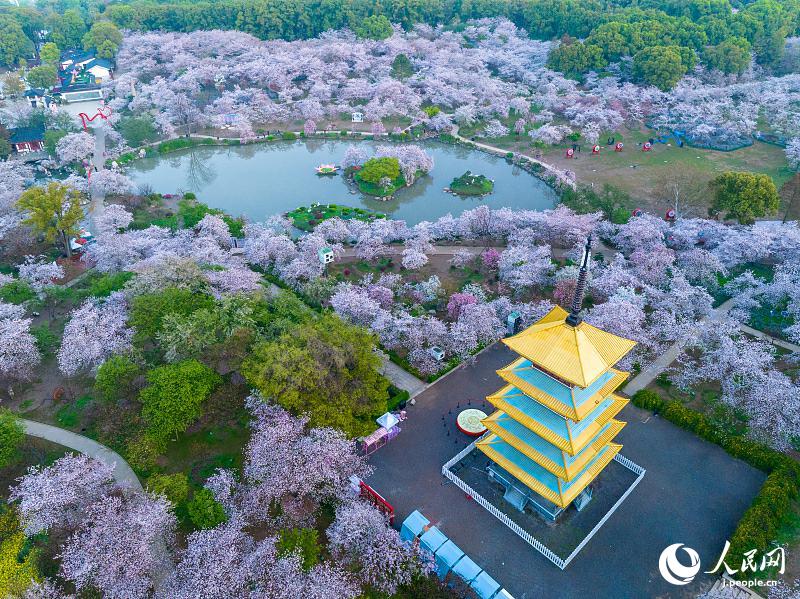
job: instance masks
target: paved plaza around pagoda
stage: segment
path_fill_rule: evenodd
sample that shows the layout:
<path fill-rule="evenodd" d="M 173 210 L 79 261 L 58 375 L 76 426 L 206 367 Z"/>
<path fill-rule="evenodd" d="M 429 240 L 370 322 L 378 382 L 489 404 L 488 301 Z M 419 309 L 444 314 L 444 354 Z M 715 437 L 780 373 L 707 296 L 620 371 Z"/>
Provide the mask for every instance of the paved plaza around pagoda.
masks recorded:
<path fill-rule="evenodd" d="M 413 509 L 418 509 L 518 599 L 539 597 L 640 596 L 635 589 L 649 588 L 649 596 L 692 596 L 711 583 L 711 576 L 701 576 L 685 587 L 673 587 L 664 581 L 657 570 L 660 551 L 672 543 L 682 543 L 698 551 L 704 570 L 713 568 L 726 541 L 762 483 L 766 475 L 725 453 L 722 449 L 629 404 L 617 418 L 629 423 L 617 437 L 624 455 L 648 470 L 642 481 L 567 568 L 560 570 L 441 475 L 441 466 L 473 440 L 456 430 L 455 417 L 465 407 L 477 407 L 490 414 L 493 408 L 482 399 L 503 385 L 495 370 L 507 365 L 516 355 L 499 343 L 478 356 L 475 364 L 458 369 L 417 396 L 398 437 L 371 457 L 377 472 L 367 481 L 395 507 L 398 525 Z"/>

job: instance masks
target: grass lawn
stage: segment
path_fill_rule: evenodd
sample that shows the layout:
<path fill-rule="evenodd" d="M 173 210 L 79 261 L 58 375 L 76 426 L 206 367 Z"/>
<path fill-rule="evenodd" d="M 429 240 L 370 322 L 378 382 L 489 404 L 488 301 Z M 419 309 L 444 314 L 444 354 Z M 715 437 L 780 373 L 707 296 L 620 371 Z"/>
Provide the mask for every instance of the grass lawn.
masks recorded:
<path fill-rule="evenodd" d="M 603 146 L 599 155 L 592 155 L 588 143 L 582 142 L 582 151 L 573 159 L 565 158 L 565 151 L 573 142 L 567 142 L 540 150 L 533 147 L 527 136 L 508 135 L 497 138 L 476 138 L 477 141 L 530 156 L 540 152 L 544 161 L 561 169 L 575 171 L 579 183 L 599 186 L 611 184 L 629 193 L 638 203 L 638 207 L 660 214 L 665 213 L 669 206 L 663 205 L 654 197 L 660 180 L 668 177 L 670 172 L 696 172 L 698 181 L 706 183 L 723 171 L 750 171 L 769 175 L 779 189 L 793 174 L 786 161 L 783 148 L 756 141 L 752 146 L 729 152 L 693 148 L 686 146 L 680 148 L 670 139 L 671 145 L 656 143 L 651 152 L 642 152 L 639 145 L 657 134 L 645 129 L 602 133 L 600 137 L 601 145 L 609 136 L 624 143 L 624 152 L 616 153 L 611 147 Z M 482 128 L 482 124 L 461 128 L 459 134 L 468 139 Z M 800 210 L 798 206 L 792 216 L 796 218 Z"/>
<path fill-rule="evenodd" d="M 730 152 L 725 152 L 676 146 L 672 138 L 672 145 L 656 143 L 651 152 L 642 152 L 638 145 L 656 135 L 651 131 L 627 131 L 614 134 L 617 140 L 625 143 L 624 151 L 620 153 L 614 152 L 612 148 L 603 146 L 599 155 L 592 155 L 587 145 L 583 143 L 583 151 L 576 154 L 577 159 L 565 158 L 566 144 L 545 150 L 543 154 L 544 160 L 560 168 L 575 171 L 579 183 L 599 185 L 611 184 L 624 190 L 641 203 L 639 207 L 661 214 L 670 207 L 654 198 L 660 179 L 667 177 L 670 172 L 694 172 L 702 183 L 708 182 L 723 171 L 749 171 L 768 174 L 779 188 L 793 175 L 786 161 L 783 148 L 757 141 L 751 146 Z M 600 141 L 606 141 L 603 134 Z"/>
<path fill-rule="evenodd" d="M 720 390 L 718 385 L 707 384 L 699 385 L 695 393 L 683 393 L 662 374 L 646 388 L 657 393 L 663 398 L 669 400 L 677 400 L 693 410 L 700 412 L 709 417 L 713 423 L 732 435 L 737 436 L 745 434 L 747 430 L 747 419 L 746 415 L 724 403 L 720 399 Z"/>

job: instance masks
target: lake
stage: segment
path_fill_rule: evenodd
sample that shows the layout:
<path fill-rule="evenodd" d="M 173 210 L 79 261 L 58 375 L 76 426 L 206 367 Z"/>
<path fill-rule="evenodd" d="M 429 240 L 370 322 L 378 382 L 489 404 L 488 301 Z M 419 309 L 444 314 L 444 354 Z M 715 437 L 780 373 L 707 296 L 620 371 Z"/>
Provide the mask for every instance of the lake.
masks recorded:
<path fill-rule="evenodd" d="M 455 215 L 484 203 L 488 207 L 542 210 L 553 207 L 557 197 L 553 189 L 532 175 L 498 157 L 467 148 L 434 142 L 420 142 L 421 146 L 433 157 L 435 166 L 432 172 L 420 178 L 410 187 L 399 190 L 391 200 L 381 201 L 359 193 L 343 176 L 317 176 L 314 167 L 324 163 L 340 164 L 349 145 L 356 143 L 367 146 L 367 152 L 379 144 L 365 141 L 310 140 L 291 142 L 274 142 L 237 146 L 203 146 L 131 162 L 124 171 L 137 185 L 148 184 L 158 193 L 194 192 L 200 201 L 236 216 L 243 215 L 255 221 L 313 203 L 346 205 L 376 210 L 413 225 L 424 220 L 434 220 L 448 213 Z M 468 170 L 495 180 L 494 193 L 482 198 L 462 198 L 443 191 L 453 180 Z"/>

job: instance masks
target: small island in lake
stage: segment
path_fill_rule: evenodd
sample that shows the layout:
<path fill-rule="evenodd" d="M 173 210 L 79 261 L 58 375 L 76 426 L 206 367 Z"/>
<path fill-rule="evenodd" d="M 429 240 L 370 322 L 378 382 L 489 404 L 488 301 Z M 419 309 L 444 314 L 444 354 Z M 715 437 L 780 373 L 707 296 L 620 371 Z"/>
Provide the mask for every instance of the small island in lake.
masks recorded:
<path fill-rule="evenodd" d="M 462 175 L 454 179 L 450 185 L 449 191 L 458 195 L 469 196 L 487 195 L 493 191 L 494 186 L 494 182 L 483 175 L 477 175 L 473 174 L 468 170 Z"/>
<path fill-rule="evenodd" d="M 301 206 L 285 214 L 286 217 L 290 219 L 296 228 L 310 233 L 317 225 L 326 220 L 333 218 L 340 218 L 344 220 L 354 219 L 366 221 L 371 221 L 376 219 L 387 218 L 385 214 L 365 209 L 334 204 L 319 204 L 315 203 L 309 207 Z"/>
<path fill-rule="evenodd" d="M 402 173 L 398 159 L 394 157 L 375 157 L 368 160 L 354 173 L 353 177 L 361 192 L 365 194 L 382 198 L 390 197 L 398 189 L 408 184 Z"/>

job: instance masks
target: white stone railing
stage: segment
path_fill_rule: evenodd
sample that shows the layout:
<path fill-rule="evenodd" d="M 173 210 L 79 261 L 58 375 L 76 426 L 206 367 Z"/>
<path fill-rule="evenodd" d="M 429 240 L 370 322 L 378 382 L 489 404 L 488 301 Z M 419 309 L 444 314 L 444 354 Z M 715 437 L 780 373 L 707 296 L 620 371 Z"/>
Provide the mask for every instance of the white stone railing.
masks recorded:
<path fill-rule="evenodd" d="M 562 570 L 572 561 L 594 535 L 599 530 L 639 483 L 645 474 L 646 470 L 621 454 L 617 454 L 613 459 L 626 468 L 637 474 L 637 478 L 565 560 L 561 558 L 540 541 L 523 529 L 495 506 L 488 501 L 452 472 L 451 467 L 460 461 L 474 449 L 476 441 L 473 441 L 442 466 L 442 474 L 475 501 L 530 545 Z"/>
<path fill-rule="evenodd" d="M 646 470 L 621 454 L 616 454 L 614 460 L 633 472 L 638 475 L 636 479 L 587 535 L 570 554 L 564 561 L 564 568 L 572 561 L 594 535 L 599 530 L 639 483 L 645 474 Z"/>
<path fill-rule="evenodd" d="M 442 474 L 468 495 L 475 501 L 553 563 L 562 570 L 566 565 L 563 560 L 545 545 L 522 528 L 458 477 L 450 471 L 451 466 L 462 459 L 474 449 L 475 442 L 472 442 L 442 467 Z"/>

